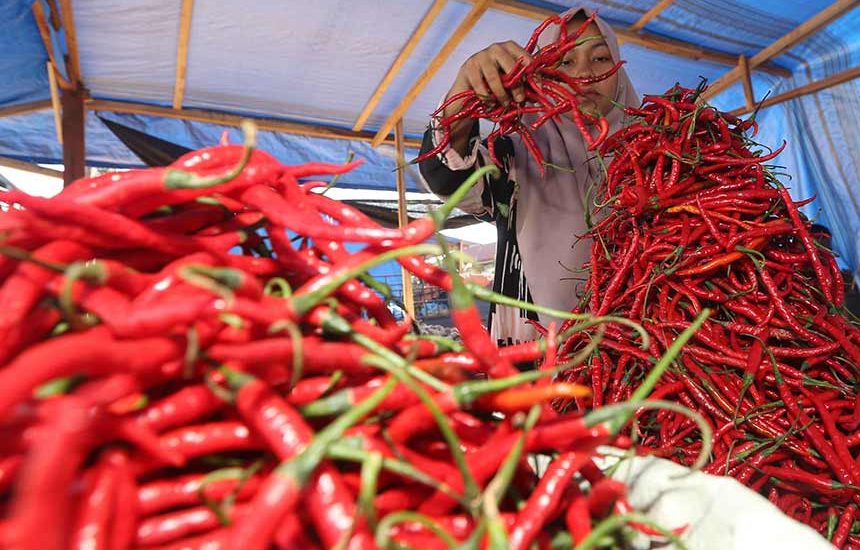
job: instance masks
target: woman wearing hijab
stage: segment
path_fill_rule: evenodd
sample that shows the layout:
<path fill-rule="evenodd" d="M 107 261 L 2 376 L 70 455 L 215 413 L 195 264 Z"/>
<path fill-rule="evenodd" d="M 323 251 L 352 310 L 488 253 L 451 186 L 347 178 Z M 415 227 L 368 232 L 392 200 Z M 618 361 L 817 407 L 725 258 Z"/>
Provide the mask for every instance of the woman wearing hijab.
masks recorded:
<path fill-rule="evenodd" d="M 498 232 L 494 290 L 508 296 L 565 311 L 576 306 L 578 269 L 590 259 L 590 242 L 576 239 L 587 231 L 586 213 L 590 206 L 587 198 L 589 187 L 599 183 L 602 173 L 600 164 L 587 149 L 579 130 L 568 117 L 556 121 L 551 119 L 533 133 L 545 160 L 545 175 L 541 176 L 539 168 L 518 135 L 500 137 L 495 144 L 495 152 L 503 165 L 499 177 L 487 177 L 474 188 L 459 208 L 494 221 Z M 485 143 L 480 139 L 478 121 L 467 118 L 454 124 L 450 146 L 443 152 L 422 162 L 419 168 L 432 191 L 443 197 L 452 193 L 476 168 L 489 162 Z M 493 96 L 502 103 L 524 100 L 522 90 L 514 89 L 511 98 L 500 82 L 520 57 L 531 57 L 520 45 L 511 41 L 493 44 L 470 57 L 462 66 L 446 97 L 470 89 L 485 97 Z M 607 71 L 619 60 L 618 43 L 612 28 L 597 17 L 584 33 L 582 38 L 591 38 L 567 53 L 560 68 L 575 77 L 598 75 Z M 621 127 L 625 115 L 615 105 L 638 106 L 639 100 L 623 67 L 611 77 L 587 87 L 581 106 L 606 116 L 612 133 Z M 492 305 L 488 322 L 490 332 L 500 345 L 532 340 L 538 335 L 528 318 L 546 324 L 556 319 L 511 307 Z M 573 15 L 567 25 L 570 33 L 580 27 L 592 13 L 587 9 L 573 8 L 562 15 Z M 431 123 L 423 139 L 422 153 L 431 149 L 442 135 Z M 559 26 L 551 25 L 540 36 L 538 46 L 552 42 L 559 36 Z M 443 116 L 458 112 L 462 103 L 454 103 L 445 110 Z"/>

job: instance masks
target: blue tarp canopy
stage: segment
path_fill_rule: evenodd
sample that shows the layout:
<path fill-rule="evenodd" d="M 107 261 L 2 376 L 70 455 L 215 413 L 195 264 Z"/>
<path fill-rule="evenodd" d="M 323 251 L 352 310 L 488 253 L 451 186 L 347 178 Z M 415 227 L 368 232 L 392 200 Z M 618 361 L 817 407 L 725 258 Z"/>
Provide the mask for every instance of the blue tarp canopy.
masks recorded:
<path fill-rule="evenodd" d="M 429 0 L 325 0 L 302 2 L 293 1 L 194 2 L 191 20 L 183 107 L 237 115 L 248 115 L 349 130 L 376 87 L 433 2 Z M 773 146 L 790 143 L 780 159 L 791 179 L 784 180 L 796 198 L 819 197 L 806 211 L 833 231 L 834 245 L 847 265 L 856 270 L 860 259 L 860 82 L 855 80 L 760 111 L 760 142 Z M 91 98 L 170 107 L 173 100 L 182 3 L 175 0 L 73 0 L 72 7 L 83 83 Z M 644 27 L 646 35 L 677 40 L 734 56 L 751 57 L 831 5 L 834 0 L 675 0 Z M 403 120 L 407 137 L 420 137 L 428 118 L 466 57 L 493 42 L 511 39 L 524 43 L 537 21 L 515 11 L 510 6 L 560 11 L 578 3 L 597 10 L 617 28 L 627 28 L 656 4 L 656 0 L 557 0 L 553 2 L 506 0 L 488 9 L 404 114 Z M 860 1 L 842 2 L 850 7 L 826 26 L 781 53 L 770 62 L 786 71 L 786 77 L 755 70 L 751 79 L 756 99 L 773 96 L 860 65 Z M 46 65 L 48 54 L 34 18 L 31 0 L 0 1 L 0 19 L 6 23 L 0 39 L 0 110 L 50 98 Z M 262 132 L 260 146 L 289 164 L 311 160 L 343 161 L 350 150 L 366 160 L 365 166 L 341 180 L 347 186 L 394 189 L 394 160 L 391 146 L 373 149 L 365 142 Z M 732 68 L 724 64 L 687 58 L 647 48 L 634 40 L 621 45 L 628 72 L 640 93 L 661 93 L 676 82 L 694 88 L 703 76 L 713 82 Z M 372 132 L 379 128 L 475 4 L 469 0 L 449 0 L 391 83 L 364 127 Z M 0 118 L 0 155 L 30 162 L 61 163 L 62 155 L 50 110 Z M 186 147 L 196 148 L 217 142 L 225 126 L 195 121 L 101 111 L 100 116 Z M 86 121 L 87 164 L 126 167 L 141 163 L 91 112 Z M 727 110 L 745 105 L 743 88 L 737 83 L 713 99 L 717 106 Z M 66 53 L 65 35 L 49 26 L 57 59 Z M 47 15 L 57 1 L 37 0 Z M 240 140 L 239 130 L 230 128 L 232 140 Z M 410 174 L 408 186 L 415 190 L 418 184 Z"/>

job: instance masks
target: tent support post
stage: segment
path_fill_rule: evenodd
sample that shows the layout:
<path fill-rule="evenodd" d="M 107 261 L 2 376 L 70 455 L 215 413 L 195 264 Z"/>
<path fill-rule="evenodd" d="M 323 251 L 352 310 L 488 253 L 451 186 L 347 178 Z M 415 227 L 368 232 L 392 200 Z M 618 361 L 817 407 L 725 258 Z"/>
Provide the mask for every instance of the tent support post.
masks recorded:
<path fill-rule="evenodd" d="M 402 227 L 408 224 L 406 197 L 406 190 L 405 171 L 402 166 L 405 162 L 404 139 L 404 131 L 402 119 L 398 119 L 395 125 L 395 161 L 397 165 L 396 176 L 396 184 L 398 195 L 398 226 Z M 403 301 L 407 314 L 415 321 L 415 309 L 414 298 L 411 275 L 405 268 L 401 267 L 403 295 Z"/>
<path fill-rule="evenodd" d="M 68 185 L 72 182 L 85 176 L 85 125 L 84 121 L 85 113 L 84 101 L 85 97 L 84 91 L 80 89 L 73 90 L 63 90 L 61 95 L 62 111 L 63 157 L 64 169 L 64 185 Z"/>

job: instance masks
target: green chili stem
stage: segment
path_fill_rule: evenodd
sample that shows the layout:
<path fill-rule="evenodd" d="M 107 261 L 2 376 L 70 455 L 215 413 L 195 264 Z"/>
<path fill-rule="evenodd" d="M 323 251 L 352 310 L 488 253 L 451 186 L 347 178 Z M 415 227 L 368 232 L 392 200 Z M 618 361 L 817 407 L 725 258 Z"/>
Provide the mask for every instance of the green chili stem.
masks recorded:
<path fill-rule="evenodd" d="M 425 244 L 415 245 L 386 251 L 336 276 L 322 286 L 304 294 L 294 295 L 291 299 L 292 308 L 300 315 L 304 314 L 330 295 L 338 288 L 348 281 L 373 268 L 388 261 L 404 256 L 419 255 L 437 255 L 440 251 L 438 246 Z"/>
<path fill-rule="evenodd" d="M 660 532 L 675 545 L 680 550 L 686 550 L 687 546 L 682 541 L 679 536 L 670 531 L 658 525 L 645 515 L 637 512 L 632 512 L 623 514 L 610 516 L 596 525 L 589 535 L 579 544 L 573 550 L 589 550 L 596 547 L 598 542 L 604 537 L 629 523 L 640 523 L 648 526 Z"/>
<path fill-rule="evenodd" d="M 193 173 L 180 170 L 168 170 L 165 176 L 164 185 L 169 189 L 203 189 L 226 183 L 238 177 L 247 165 L 256 146 L 256 138 L 257 130 L 256 125 L 251 121 L 246 119 L 240 124 L 244 134 L 244 148 L 242 157 L 235 167 L 223 175 L 211 177 L 200 177 Z"/>
<path fill-rule="evenodd" d="M 436 422 L 441 433 L 448 445 L 453 458 L 463 478 L 464 495 L 467 502 L 475 502 L 480 493 L 476 482 L 466 462 L 459 438 L 448 422 L 446 417 L 442 412 L 424 387 L 417 383 L 404 367 L 405 360 L 395 355 L 399 361 L 393 362 L 383 356 L 368 356 L 364 358 L 363 363 L 383 369 L 405 385 L 414 392 L 428 409 Z"/>
<path fill-rule="evenodd" d="M 306 482 L 323 458 L 332 444 L 342 437 L 346 430 L 375 409 L 379 404 L 394 388 L 396 381 L 392 378 L 372 394 L 349 410 L 341 415 L 319 432 L 303 451 L 298 455 L 287 461 L 283 462 L 276 468 L 276 472 L 290 476 L 302 485 Z"/>
<path fill-rule="evenodd" d="M 439 537 L 448 548 L 452 548 L 457 545 L 457 541 L 442 527 L 431 518 L 423 514 L 416 512 L 403 510 L 391 513 L 381 520 L 378 525 L 375 536 L 375 542 L 379 547 L 384 549 L 391 548 L 391 539 L 389 533 L 392 527 L 400 523 L 413 522 L 422 525 Z"/>
<path fill-rule="evenodd" d="M 382 460 L 382 468 L 389 471 L 436 489 L 456 500 L 463 502 L 462 495 L 458 494 L 448 485 L 416 468 L 409 463 L 405 461 L 385 456 Z M 362 439 L 358 437 L 347 437 L 332 444 L 328 450 L 328 456 L 333 459 L 360 463 L 364 462 L 370 453 L 363 449 Z"/>
<path fill-rule="evenodd" d="M 378 478 L 383 465 L 383 455 L 377 451 L 369 453 L 362 463 L 360 474 L 360 486 L 358 498 L 358 514 L 363 515 L 371 529 L 375 529 L 377 522 L 376 511 L 374 500 L 377 494 Z"/>

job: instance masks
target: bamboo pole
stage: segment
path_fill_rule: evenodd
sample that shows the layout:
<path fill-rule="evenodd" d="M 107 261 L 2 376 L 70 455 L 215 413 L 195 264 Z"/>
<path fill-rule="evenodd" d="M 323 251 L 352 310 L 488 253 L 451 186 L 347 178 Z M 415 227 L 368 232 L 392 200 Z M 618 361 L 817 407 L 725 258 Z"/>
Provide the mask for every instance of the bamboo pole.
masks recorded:
<path fill-rule="evenodd" d="M 744 90 L 744 94 L 747 108 L 751 110 L 754 109 L 755 101 L 751 78 L 747 56 L 743 55 L 739 55 L 739 63 L 738 63 L 742 73 L 742 81 Z"/>
<path fill-rule="evenodd" d="M 176 61 L 176 69 L 173 98 L 172 104 L 174 109 L 181 109 L 185 91 L 188 51 L 189 39 L 193 6 L 194 0 L 183 0 L 181 9 Z"/>
<path fill-rule="evenodd" d="M 57 86 L 57 81 L 54 66 L 49 60 L 46 64 L 46 69 L 48 74 L 51 102 L 54 118 L 55 129 L 57 137 L 58 143 L 62 145 L 63 143 L 62 126 L 62 117 L 59 93 Z"/>
<path fill-rule="evenodd" d="M 396 175 L 396 184 L 398 195 L 398 226 L 402 228 L 409 223 L 407 211 L 405 171 L 402 165 L 405 161 L 403 120 L 398 120 L 395 126 L 395 161 L 397 166 Z M 410 318 L 415 319 L 415 311 L 414 296 L 411 275 L 406 269 L 401 266 L 402 285 L 403 293 L 403 301 L 406 311 Z"/>
<path fill-rule="evenodd" d="M 646 25 L 674 2 L 674 0 L 660 0 L 637 21 L 630 27 L 630 31 L 638 31 L 645 27 Z"/>

